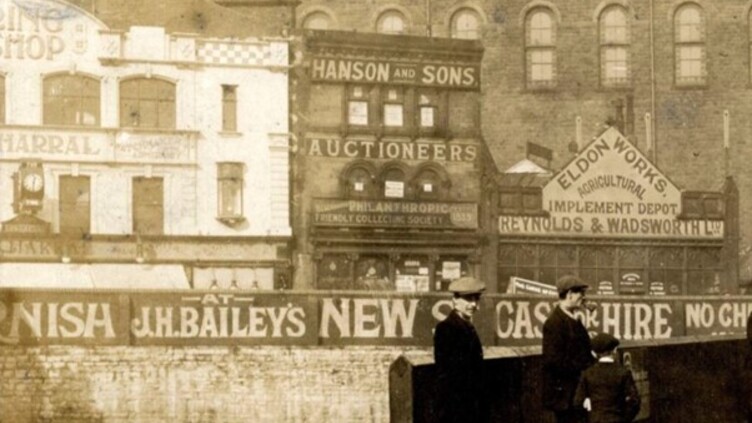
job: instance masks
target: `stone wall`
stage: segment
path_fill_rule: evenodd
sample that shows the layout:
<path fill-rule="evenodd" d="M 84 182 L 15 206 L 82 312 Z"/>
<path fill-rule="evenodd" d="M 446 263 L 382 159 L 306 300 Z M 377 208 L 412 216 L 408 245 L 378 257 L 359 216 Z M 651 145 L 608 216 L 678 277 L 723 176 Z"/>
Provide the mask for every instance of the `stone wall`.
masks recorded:
<path fill-rule="evenodd" d="M 350 347 L 346 348 L 230 347 L 6 347 L 0 348 L 0 422 L 151 422 L 385 422 L 389 422 L 388 367 L 406 349 L 395 347 Z"/>

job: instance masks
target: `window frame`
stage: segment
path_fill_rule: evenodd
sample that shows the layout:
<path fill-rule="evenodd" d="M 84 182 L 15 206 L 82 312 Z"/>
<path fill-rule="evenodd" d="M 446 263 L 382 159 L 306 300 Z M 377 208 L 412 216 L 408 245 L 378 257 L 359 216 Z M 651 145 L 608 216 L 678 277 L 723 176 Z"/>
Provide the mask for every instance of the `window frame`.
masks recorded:
<path fill-rule="evenodd" d="M 221 85 L 222 95 L 222 132 L 229 133 L 238 133 L 238 116 L 237 109 L 238 111 L 237 102 L 238 102 L 237 93 L 238 85 L 226 84 Z"/>
<path fill-rule="evenodd" d="M 691 2 L 683 4 L 676 8 L 673 17 L 674 51 L 674 78 L 675 86 L 691 88 L 696 87 L 704 87 L 707 83 L 707 71 L 706 20 L 704 10 L 699 4 Z M 699 75 L 682 75 L 683 64 L 690 62 L 698 62 L 699 66 Z M 682 14 L 691 10 L 697 10 L 699 20 L 696 24 L 691 22 L 685 23 L 681 22 Z M 681 57 L 683 53 L 697 50 L 699 57 L 689 59 Z M 692 31 L 692 26 L 696 26 L 696 38 L 689 34 L 689 38 L 685 39 L 685 30 Z"/>
<path fill-rule="evenodd" d="M 601 13 L 599 19 L 600 62 L 600 81 L 602 87 L 622 87 L 629 86 L 632 78 L 631 71 L 631 28 L 628 11 L 625 7 L 619 4 L 616 4 L 607 6 Z M 625 69 L 623 77 L 614 77 L 609 75 L 609 63 L 621 63 Z M 608 21 L 609 15 L 617 12 L 621 14 L 623 26 L 610 25 Z M 610 52 L 618 52 L 623 50 L 624 54 L 623 60 L 609 60 L 608 56 Z M 614 30 L 618 31 L 620 27 L 624 33 L 622 37 L 611 35 L 610 30 Z"/>
<path fill-rule="evenodd" d="M 56 73 L 43 76 L 42 83 L 42 121 L 44 125 L 88 127 L 101 127 L 101 100 L 102 96 L 101 79 L 93 76 L 78 73 L 74 74 L 64 73 Z M 88 111 L 86 104 L 92 107 L 91 114 L 95 119 L 93 123 L 84 123 L 84 117 Z M 60 87 L 61 95 L 51 95 L 50 91 Z M 59 82 L 57 88 L 51 85 Z M 74 112 L 72 120 L 67 119 Z M 91 92 L 86 88 L 92 87 Z"/>
<path fill-rule="evenodd" d="M 381 34 L 398 35 L 406 34 L 408 26 L 407 19 L 404 13 L 399 10 L 395 9 L 387 9 L 379 14 L 376 21 L 376 32 Z M 401 29 L 395 30 L 390 28 L 385 30 L 384 25 L 388 20 L 394 19 L 394 18 L 398 19 L 401 24 Z"/>
<path fill-rule="evenodd" d="M 461 7 L 452 13 L 450 21 L 450 38 L 456 39 L 477 40 L 481 39 L 482 21 L 482 17 L 478 11 L 470 7 Z M 475 28 L 459 28 L 460 20 L 464 18 L 468 18 L 470 17 L 474 18 L 475 24 Z"/>
<path fill-rule="evenodd" d="M 92 202 L 91 177 L 87 175 L 58 175 L 58 231 L 61 235 L 82 238 L 91 234 L 91 212 Z M 77 197 L 72 201 L 66 201 L 63 197 L 68 190 L 63 187 L 69 183 L 79 184 L 72 188 L 77 188 L 82 186 L 86 187 L 87 200 L 84 203 L 77 200 L 81 197 Z M 64 222 L 71 219 L 71 214 L 76 222 L 85 222 L 85 224 L 64 225 Z"/>
<path fill-rule="evenodd" d="M 330 30 L 334 29 L 332 16 L 328 13 L 322 10 L 313 10 L 305 15 L 301 21 L 301 28 L 309 30 Z M 312 22 L 317 18 L 322 18 L 326 23 L 325 27 L 311 27 L 310 24 Z"/>
<path fill-rule="evenodd" d="M 525 65 L 526 85 L 528 89 L 551 88 L 557 84 L 557 56 L 556 52 L 557 36 L 557 24 L 555 15 L 552 10 L 546 7 L 536 7 L 527 12 L 525 19 L 524 37 L 525 53 Z M 535 72 L 535 66 L 549 66 L 550 79 L 533 79 Z M 546 16 L 551 26 L 538 28 L 534 26 L 534 19 L 538 16 Z M 548 53 L 551 59 L 547 62 L 533 60 L 535 56 L 542 53 Z M 540 33 L 548 34 L 546 35 L 534 35 Z M 537 41 L 542 38 L 545 40 Z"/>
<path fill-rule="evenodd" d="M 244 178 L 243 174 L 245 169 L 243 162 L 217 162 L 217 218 L 221 220 L 225 220 L 244 219 Z M 228 186 L 231 190 L 233 195 L 232 202 L 234 203 L 233 210 L 229 213 L 225 211 L 226 200 L 225 195 L 225 190 Z"/>
<path fill-rule="evenodd" d="M 140 235 L 161 235 L 165 233 L 165 204 L 164 197 L 165 193 L 164 178 L 158 177 L 134 176 L 131 181 L 132 185 L 131 195 L 132 223 L 132 233 Z M 138 217 L 142 216 L 143 210 L 148 207 L 155 207 L 147 203 L 143 203 L 146 199 L 144 195 L 137 195 L 136 188 L 137 182 L 141 184 L 141 181 L 150 182 L 159 181 L 161 188 L 161 195 L 159 201 L 161 221 L 157 230 L 151 230 L 143 231 L 142 228 L 150 229 L 157 226 L 150 225 L 151 222 L 144 224 L 145 222 L 138 223 Z"/>
<path fill-rule="evenodd" d="M 119 104 L 120 108 L 119 123 L 121 128 L 138 128 L 150 130 L 175 130 L 177 127 L 177 84 L 172 81 L 161 78 L 147 77 L 134 77 L 120 81 L 119 88 Z M 156 113 L 154 117 L 156 120 L 156 125 L 143 125 L 141 119 L 143 108 L 146 106 L 152 107 Z M 125 124 L 128 117 L 134 114 L 127 111 L 129 103 L 137 105 L 135 112 L 139 115 L 135 125 L 133 125 L 133 120 Z M 136 87 L 136 96 L 124 95 L 125 91 L 125 85 L 138 84 Z M 141 97 L 141 92 L 150 93 L 156 92 L 156 97 Z M 153 85 L 158 84 L 162 87 L 142 88 L 143 84 L 148 84 Z M 162 92 L 169 92 L 170 96 L 162 97 Z M 164 112 L 170 105 L 171 113 Z"/>

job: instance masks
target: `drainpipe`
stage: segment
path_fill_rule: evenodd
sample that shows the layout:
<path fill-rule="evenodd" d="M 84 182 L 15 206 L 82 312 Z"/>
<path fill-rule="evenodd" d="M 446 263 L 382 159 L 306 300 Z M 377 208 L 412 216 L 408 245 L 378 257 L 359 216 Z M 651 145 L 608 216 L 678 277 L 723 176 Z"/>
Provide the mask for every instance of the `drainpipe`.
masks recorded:
<path fill-rule="evenodd" d="M 431 4 L 431 0 L 425 0 L 426 16 L 426 36 L 431 38 L 432 34 L 432 23 Z"/>
<path fill-rule="evenodd" d="M 654 29 L 654 0 L 650 0 L 649 4 L 650 10 L 650 21 L 649 25 L 650 41 L 650 74 L 651 102 L 650 109 L 651 107 L 652 125 L 651 129 L 652 135 L 652 160 L 655 165 L 658 166 L 657 159 L 658 142 L 656 135 L 656 130 L 658 119 L 656 113 L 656 89 L 655 66 L 655 52 Z"/>

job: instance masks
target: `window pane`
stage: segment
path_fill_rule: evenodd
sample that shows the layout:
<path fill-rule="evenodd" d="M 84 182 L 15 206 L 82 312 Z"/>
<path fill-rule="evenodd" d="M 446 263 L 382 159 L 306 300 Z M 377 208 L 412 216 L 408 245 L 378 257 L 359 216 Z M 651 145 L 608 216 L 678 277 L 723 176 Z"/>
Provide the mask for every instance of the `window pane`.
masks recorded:
<path fill-rule="evenodd" d="M 700 9 L 698 7 L 691 5 L 683 6 L 677 13 L 677 23 L 678 29 L 677 40 L 680 42 L 694 42 L 703 40 L 702 23 L 702 18 Z"/>
<path fill-rule="evenodd" d="M 328 15 L 322 12 L 314 12 L 306 17 L 303 24 L 303 28 L 307 29 L 318 30 L 326 30 L 330 28 L 330 22 L 331 20 Z"/>
<path fill-rule="evenodd" d="M 479 19 L 475 11 L 468 9 L 463 9 L 457 12 L 456 12 L 453 18 L 452 28 L 453 38 L 468 39 L 479 39 Z"/>
<path fill-rule="evenodd" d="M 133 179 L 132 201 L 133 209 L 133 229 L 134 233 L 145 234 L 163 234 L 163 212 L 163 183 L 162 178 L 153 178 L 137 177 Z"/>
<path fill-rule="evenodd" d="M 620 7 L 610 7 L 603 14 L 601 26 L 602 34 L 602 42 L 609 43 L 627 43 L 627 22 L 626 13 L 624 9 Z"/>
<path fill-rule="evenodd" d="M 240 163 L 220 163 L 218 166 L 218 184 L 219 206 L 218 215 L 221 217 L 238 217 L 243 215 L 242 202 L 243 174 L 243 165 Z"/>
<path fill-rule="evenodd" d="M 222 85 L 222 131 L 237 131 L 237 126 L 236 117 L 237 113 L 236 106 L 236 87 L 234 86 Z"/>
<path fill-rule="evenodd" d="M 175 116 L 176 111 L 175 96 L 175 84 L 170 82 L 156 79 L 138 78 L 120 82 L 120 94 L 121 126 L 127 126 L 151 128 L 175 128 L 176 121 Z"/>
<path fill-rule="evenodd" d="M 550 14 L 546 11 L 539 10 L 532 13 L 532 14 L 529 20 L 529 36 L 528 41 L 530 46 L 546 46 L 553 45 L 553 22 Z"/>
<path fill-rule="evenodd" d="M 60 232 L 61 234 L 79 237 L 90 233 L 90 177 L 61 176 L 59 180 L 59 192 Z"/>
<path fill-rule="evenodd" d="M 100 98 L 100 82 L 96 79 L 79 75 L 56 75 L 45 78 L 43 84 L 43 120 L 45 124 L 56 125 L 79 125 L 94 126 L 99 125 L 100 114 L 99 110 Z"/>
<path fill-rule="evenodd" d="M 404 18 L 400 12 L 394 11 L 388 11 L 383 14 L 379 19 L 378 26 L 378 32 L 388 34 L 400 34 L 404 32 L 404 27 L 405 25 Z"/>

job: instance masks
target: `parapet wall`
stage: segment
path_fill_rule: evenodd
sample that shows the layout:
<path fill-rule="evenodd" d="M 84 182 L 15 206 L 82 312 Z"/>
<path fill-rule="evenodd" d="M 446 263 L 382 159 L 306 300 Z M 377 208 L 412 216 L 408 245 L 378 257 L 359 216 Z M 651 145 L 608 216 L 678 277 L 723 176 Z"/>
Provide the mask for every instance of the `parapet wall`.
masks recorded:
<path fill-rule="evenodd" d="M 751 353 L 747 344 L 740 337 L 686 337 L 681 339 L 627 343 L 620 351 L 622 362 L 630 365 L 642 398 L 642 408 L 636 422 L 675 423 L 744 422 L 750 375 L 744 365 Z M 488 407 L 492 422 L 519 423 L 553 423 L 552 413 L 542 410 L 540 376 L 542 363 L 539 346 L 519 348 L 492 348 L 486 350 L 484 368 Z M 435 397 L 431 394 L 435 379 L 432 356 L 423 352 L 415 352 L 402 355 L 390 368 L 390 406 L 392 423 L 420 423 L 432 421 Z"/>

